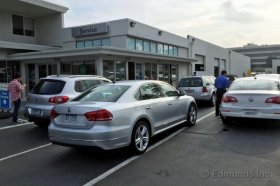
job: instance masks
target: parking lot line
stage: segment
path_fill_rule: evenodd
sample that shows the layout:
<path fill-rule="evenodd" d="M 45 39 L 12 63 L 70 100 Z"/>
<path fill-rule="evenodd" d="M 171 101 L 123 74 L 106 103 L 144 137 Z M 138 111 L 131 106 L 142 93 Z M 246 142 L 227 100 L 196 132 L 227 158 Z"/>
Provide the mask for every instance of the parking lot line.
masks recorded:
<path fill-rule="evenodd" d="M 97 183 L 102 180 L 108 176 L 112 174 L 126 165 L 140 157 L 142 155 L 136 155 L 126 160 L 118 165 L 114 167 L 97 177 L 82 186 L 91 186 Z M 175 136 L 180 133 L 188 127 L 183 127 L 183 128 L 179 130 L 167 137 L 148 148 L 147 151 L 148 152 L 153 149 L 165 142 L 169 140 Z M 197 118 L 197 122 L 199 122 L 208 117 L 214 114 L 214 111 L 198 119 Z"/>
<path fill-rule="evenodd" d="M 1 126 L 0 130 L 11 129 L 9 128 L 14 128 L 27 125 L 33 124 L 33 122 L 27 122 L 29 123 L 25 123 L 13 125 L 2 127 Z"/>
<path fill-rule="evenodd" d="M 33 148 L 19 153 L 8 156 L 0 159 L 0 163 L 1 162 L 8 159 L 19 156 L 20 155 L 26 154 L 26 153 L 40 149 L 48 146 L 52 145 L 52 143 L 49 143 L 47 144 Z"/>

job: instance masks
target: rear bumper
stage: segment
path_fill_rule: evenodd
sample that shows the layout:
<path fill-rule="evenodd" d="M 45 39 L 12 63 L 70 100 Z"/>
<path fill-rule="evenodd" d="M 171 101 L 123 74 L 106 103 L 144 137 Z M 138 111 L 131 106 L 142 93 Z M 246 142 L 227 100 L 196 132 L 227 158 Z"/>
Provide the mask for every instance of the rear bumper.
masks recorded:
<path fill-rule="evenodd" d="M 51 123 L 48 129 L 50 141 L 55 144 L 66 146 L 70 146 L 91 147 L 98 147 L 104 150 L 108 150 L 122 147 L 127 146 L 130 144 L 130 135 L 128 135 L 130 130 L 129 129 L 113 130 L 109 128 L 105 130 L 103 126 L 103 131 L 100 131 L 94 127 L 90 129 L 76 129 L 62 128 L 58 127 Z"/>

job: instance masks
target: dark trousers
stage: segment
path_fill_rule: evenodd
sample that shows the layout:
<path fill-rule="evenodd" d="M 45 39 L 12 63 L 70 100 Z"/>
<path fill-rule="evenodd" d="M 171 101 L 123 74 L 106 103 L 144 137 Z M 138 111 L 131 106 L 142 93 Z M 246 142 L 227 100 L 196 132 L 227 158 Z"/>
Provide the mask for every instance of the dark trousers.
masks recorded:
<path fill-rule="evenodd" d="M 19 100 L 13 101 L 14 107 L 13 115 L 12 116 L 12 120 L 13 122 L 17 122 L 18 118 L 18 114 L 21 103 L 21 99 L 17 99 Z"/>
<path fill-rule="evenodd" d="M 216 115 L 219 115 L 220 113 L 219 108 L 221 101 L 222 97 L 226 91 L 226 89 L 220 89 L 218 88 L 216 92 L 216 102 L 215 106 L 216 110 Z"/>

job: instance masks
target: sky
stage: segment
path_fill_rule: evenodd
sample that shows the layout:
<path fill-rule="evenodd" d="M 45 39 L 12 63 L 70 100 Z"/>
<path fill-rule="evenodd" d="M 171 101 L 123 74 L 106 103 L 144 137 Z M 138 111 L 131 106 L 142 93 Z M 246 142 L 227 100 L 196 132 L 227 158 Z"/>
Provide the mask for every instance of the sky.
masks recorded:
<path fill-rule="evenodd" d="M 248 44 L 266 45 L 280 44 L 280 0 L 45 0 L 53 3 L 68 7 L 70 9 L 65 13 L 64 20 L 64 26 L 68 27 L 91 24 L 120 19 L 129 18 L 137 21 L 183 37 L 190 35 L 203 40 L 225 48 L 236 47 L 241 47 Z"/>

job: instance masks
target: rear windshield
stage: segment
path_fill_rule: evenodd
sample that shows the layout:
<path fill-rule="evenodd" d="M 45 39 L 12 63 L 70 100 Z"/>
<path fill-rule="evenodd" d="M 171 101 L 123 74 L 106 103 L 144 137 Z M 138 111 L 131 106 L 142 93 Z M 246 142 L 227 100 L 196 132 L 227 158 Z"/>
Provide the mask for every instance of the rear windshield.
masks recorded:
<path fill-rule="evenodd" d="M 72 100 L 74 101 L 85 102 L 89 101 L 102 102 L 116 102 L 130 87 L 131 86 L 119 85 L 101 85 L 101 86 L 91 89 L 83 93 L 77 97 Z"/>
<path fill-rule="evenodd" d="M 199 77 L 194 77 L 192 78 L 182 78 L 179 83 L 178 86 L 179 87 L 201 87 L 203 86 L 202 79 Z"/>
<path fill-rule="evenodd" d="M 39 81 L 39 82 L 30 92 L 34 94 L 52 95 L 59 94 L 61 93 L 64 87 L 66 82 L 64 81 L 56 80 L 44 79 L 43 79 Z"/>
<path fill-rule="evenodd" d="M 268 80 L 254 79 L 252 80 L 234 81 L 235 82 L 231 84 L 230 90 L 280 90 L 279 87 L 279 82 L 275 81 Z"/>

